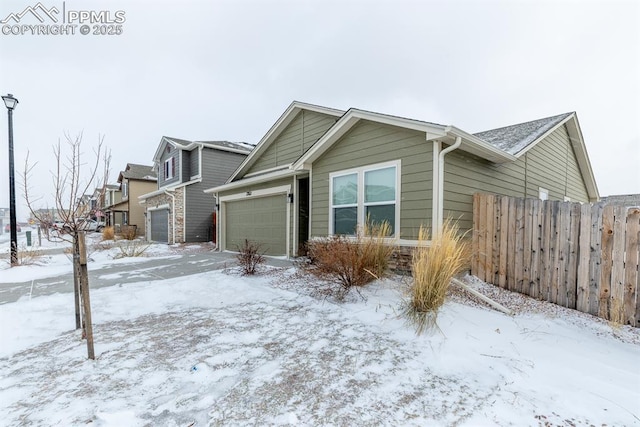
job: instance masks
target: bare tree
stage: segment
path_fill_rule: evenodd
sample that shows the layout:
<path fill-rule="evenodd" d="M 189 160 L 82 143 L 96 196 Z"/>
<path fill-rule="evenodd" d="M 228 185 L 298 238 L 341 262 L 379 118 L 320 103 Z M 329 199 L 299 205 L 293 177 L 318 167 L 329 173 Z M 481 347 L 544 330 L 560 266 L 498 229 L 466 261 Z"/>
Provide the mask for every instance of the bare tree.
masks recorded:
<path fill-rule="evenodd" d="M 88 295 L 88 279 L 86 267 L 86 247 L 84 243 L 84 226 L 82 222 L 90 213 L 90 206 L 82 201 L 90 190 L 100 189 L 100 199 L 104 198 L 104 193 L 108 180 L 110 155 L 104 146 L 104 137 L 99 137 L 97 145 L 94 150 L 94 157 L 89 164 L 85 163 L 82 150 L 82 132 L 75 137 L 65 133 L 65 151 L 62 147 L 60 141 L 53 148 L 56 169 L 52 171 L 54 203 L 58 218 L 62 223 L 55 232 L 48 233 L 49 240 L 71 242 L 73 259 L 76 329 L 83 328 L 83 337 L 87 338 L 89 358 L 93 358 L 93 344 L 90 305 Z M 42 211 L 34 209 L 35 203 L 43 197 L 34 198 L 29 186 L 30 178 L 38 164 L 29 164 L 29 155 L 26 156 L 23 178 L 23 187 L 25 200 L 33 218 L 41 224 L 51 224 L 53 219 Z M 101 165 L 103 171 L 99 171 Z"/>

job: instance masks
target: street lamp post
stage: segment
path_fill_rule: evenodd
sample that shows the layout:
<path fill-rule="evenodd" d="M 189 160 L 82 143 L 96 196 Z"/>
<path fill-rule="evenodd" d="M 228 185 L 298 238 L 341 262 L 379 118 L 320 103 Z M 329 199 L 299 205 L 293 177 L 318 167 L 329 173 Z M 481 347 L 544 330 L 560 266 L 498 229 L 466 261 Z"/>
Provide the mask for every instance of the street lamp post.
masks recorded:
<path fill-rule="evenodd" d="M 9 95 L 2 96 L 2 98 L 8 111 L 8 125 L 9 147 L 9 160 L 10 212 L 10 231 L 11 253 L 10 258 L 11 266 L 14 266 L 18 265 L 17 249 L 17 234 L 16 211 L 15 188 L 14 154 L 13 141 L 13 111 L 18 103 L 18 99 L 14 98 L 12 94 L 7 94 Z"/>

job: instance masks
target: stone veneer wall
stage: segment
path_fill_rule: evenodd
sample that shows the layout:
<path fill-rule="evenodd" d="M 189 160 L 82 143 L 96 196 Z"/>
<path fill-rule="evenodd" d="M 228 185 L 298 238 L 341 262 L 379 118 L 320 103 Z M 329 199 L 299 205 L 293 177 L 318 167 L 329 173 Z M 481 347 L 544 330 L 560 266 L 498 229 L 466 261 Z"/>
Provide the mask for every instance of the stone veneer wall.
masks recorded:
<path fill-rule="evenodd" d="M 176 231 L 175 235 L 176 243 L 185 243 L 185 237 L 184 233 L 185 229 L 184 224 L 184 203 L 185 199 L 184 195 L 185 191 L 185 187 L 180 187 L 174 190 L 175 200 L 175 211 L 176 221 L 175 219 Z"/>

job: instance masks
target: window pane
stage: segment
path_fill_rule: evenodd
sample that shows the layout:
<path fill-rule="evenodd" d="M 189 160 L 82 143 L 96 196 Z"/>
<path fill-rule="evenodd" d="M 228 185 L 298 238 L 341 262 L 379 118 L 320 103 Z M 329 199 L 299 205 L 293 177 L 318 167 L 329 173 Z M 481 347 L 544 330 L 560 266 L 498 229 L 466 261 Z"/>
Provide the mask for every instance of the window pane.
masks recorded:
<path fill-rule="evenodd" d="M 365 203 L 387 201 L 395 201 L 396 177 L 396 171 L 395 167 L 392 167 L 383 169 L 365 172 Z"/>
<path fill-rule="evenodd" d="M 370 224 L 374 226 L 380 224 L 384 221 L 386 221 L 390 224 L 391 235 L 395 235 L 395 204 L 390 205 L 368 206 L 366 209 L 366 216 Z"/>
<path fill-rule="evenodd" d="M 336 205 L 357 204 L 357 174 L 351 174 L 349 175 L 341 176 L 333 178 L 333 204 Z"/>
<path fill-rule="evenodd" d="M 334 234 L 345 235 L 355 235 L 356 228 L 357 222 L 357 207 L 351 207 L 347 208 L 334 208 Z"/>

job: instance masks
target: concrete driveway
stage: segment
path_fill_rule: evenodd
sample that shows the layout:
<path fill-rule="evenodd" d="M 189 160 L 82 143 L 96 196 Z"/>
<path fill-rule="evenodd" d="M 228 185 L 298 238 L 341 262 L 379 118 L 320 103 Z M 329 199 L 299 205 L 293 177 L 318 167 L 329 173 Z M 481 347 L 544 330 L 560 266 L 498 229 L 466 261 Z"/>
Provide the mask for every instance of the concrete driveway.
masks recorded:
<path fill-rule="evenodd" d="M 88 265 L 90 289 L 93 289 L 136 282 L 160 280 L 184 276 L 232 267 L 237 265 L 235 254 L 209 251 L 148 260 L 143 263 L 106 265 L 96 270 L 92 269 L 91 262 Z M 72 272 L 61 275 L 30 281 L 15 283 L 0 283 L 0 305 L 16 301 L 22 297 L 30 295 L 34 297 L 59 293 L 73 292 L 73 281 Z M 267 258 L 267 265 L 279 267 L 292 267 L 292 261 L 280 259 Z"/>

